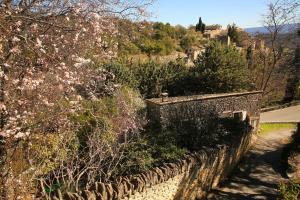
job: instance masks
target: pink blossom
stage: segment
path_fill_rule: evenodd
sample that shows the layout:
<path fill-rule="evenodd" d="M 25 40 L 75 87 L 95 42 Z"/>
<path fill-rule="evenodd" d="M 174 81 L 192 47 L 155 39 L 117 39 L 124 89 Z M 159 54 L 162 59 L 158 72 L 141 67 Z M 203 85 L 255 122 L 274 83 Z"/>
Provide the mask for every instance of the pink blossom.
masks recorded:
<path fill-rule="evenodd" d="M 2 131 L 0 132 L 0 136 L 4 137 L 4 138 L 9 136 L 10 135 L 6 133 L 8 132 Z"/>
<path fill-rule="evenodd" d="M 6 107 L 4 103 L 0 102 L 0 110 L 6 110 Z"/>
<path fill-rule="evenodd" d="M 10 50 L 11 53 L 16 54 L 20 54 L 21 52 L 18 46 L 16 46 L 11 49 Z"/>
<path fill-rule="evenodd" d="M 35 44 L 36 48 L 41 48 L 42 46 L 42 42 L 38 37 L 36 40 L 36 46 Z"/>
<path fill-rule="evenodd" d="M 39 24 L 35 23 L 31 25 L 32 30 L 36 31 L 38 27 L 38 25 Z"/>
<path fill-rule="evenodd" d="M 19 132 L 13 136 L 18 139 L 18 138 L 22 138 L 27 135 L 23 132 Z"/>
<path fill-rule="evenodd" d="M 19 27 L 23 24 L 22 23 L 20 20 L 18 21 L 14 24 L 18 27 Z"/>
<path fill-rule="evenodd" d="M 15 36 L 16 37 L 13 37 L 12 41 L 15 42 L 19 42 L 21 40 L 19 38 Z"/>

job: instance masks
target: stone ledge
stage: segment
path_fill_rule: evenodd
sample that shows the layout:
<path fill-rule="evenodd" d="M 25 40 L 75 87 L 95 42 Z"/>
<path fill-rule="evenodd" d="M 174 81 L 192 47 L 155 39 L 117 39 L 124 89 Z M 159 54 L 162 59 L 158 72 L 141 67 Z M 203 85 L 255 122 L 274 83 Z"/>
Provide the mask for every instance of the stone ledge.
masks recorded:
<path fill-rule="evenodd" d="M 160 105 L 164 105 L 177 103 L 184 102 L 194 101 L 212 99 L 228 97 L 241 96 L 255 94 L 260 94 L 263 92 L 261 91 L 252 91 L 250 92 L 245 92 L 227 93 L 213 94 L 197 95 L 189 96 L 171 97 L 167 97 L 164 99 L 168 101 L 162 101 L 162 98 L 159 98 L 147 99 L 146 102 L 151 104 Z"/>

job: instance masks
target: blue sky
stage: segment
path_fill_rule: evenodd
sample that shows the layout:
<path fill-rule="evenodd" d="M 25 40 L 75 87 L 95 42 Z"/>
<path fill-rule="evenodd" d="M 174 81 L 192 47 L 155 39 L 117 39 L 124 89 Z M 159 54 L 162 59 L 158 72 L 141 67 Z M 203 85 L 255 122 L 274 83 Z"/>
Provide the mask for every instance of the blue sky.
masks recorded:
<path fill-rule="evenodd" d="M 268 0 L 157 0 L 152 8 L 153 12 L 153 16 L 150 21 L 155 21 L 168 22 L 174 25 L 181 24 L 179 25 L 187 26 L 197 23 L 199 17 L 201 16 L 204 23 L 209 24 L 220 24 L 226 27 L 227 24 L 235 22 L 239 26 L 243 28 L 261 26 L 261 20 L 263 13 L 265 13 Z"/>

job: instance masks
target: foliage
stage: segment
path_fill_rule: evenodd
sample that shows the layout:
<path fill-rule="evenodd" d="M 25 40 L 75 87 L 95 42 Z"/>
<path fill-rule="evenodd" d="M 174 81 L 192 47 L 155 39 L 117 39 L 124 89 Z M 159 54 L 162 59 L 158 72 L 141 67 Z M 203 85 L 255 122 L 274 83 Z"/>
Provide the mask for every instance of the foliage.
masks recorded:
<path fill-rule="evenodd" d="M 126 87 L 119 88 L 114 96 L 104 97 L 96 101 L 85 100 L 80 103 L 84 109 L 74 112 L 70 117 L 72 123 L 76 128 L 75 134 L 71 132 L 63 132 L 59 135 L 55 135 L 53 147 L 49 148 L 51 143 L 44 137 L 40 137 L 40 142 L 34 144 L 32 150 L 35 154 L 34 158 L 38 158 L 34 162 L 34 166 L 38 168 L 44 165 L 44 173 L 39 174 L 39 178 L 43 188 L 54 188 L 51 186 L 59 184 L 61 186 L 51 193 L 50 195 L 58 190 L 63 193 L 70 191 L 77 191 L 84 187 L 89 186 L 98 180 L 107 180 L 117 175 L 123 167 L 121 164 L 126 146 L 131 142 L 126 140 L 138 133 L 142 125 L 141 121 L 143 118 L 140 112 L 144 106 L 143 102 L 136 93 Z M 41 148 L 42 143 L 48 145 Z M 36 151 L 39 147 L 43 151 Z"/>
<path fill-rule="evenodd" d="M 283 169 L 288 176 L 289 173 L 289 176 L 290 180 L 299 183 L 300 177 L 299 170 L 299 166 L 297 166 L 297 157 L 299 157 L 300 151 L 300 145 L 299 147 L 300 141 L 300 123 L 298 123 L 297 126 L 297 128 L 291 138 L 291 140 L 282 150 L 281 158 L 282 166 Z"/>
<path fill-rule="evenodd" d="M 199 18 L 199 22 L 197 23 L 195 29 L 196 27 L 196 31 L 201 32 L 203 34 L 205 30 L 206 25 L 203 23 L 201 17 Z"/>
<path fill-rule="evenodd" d="M 197 36 L 194 34 L 186 34 L 180 41 L 180 47 L 181 45 L 182 49 L 187 50 L 192 47 L 196 45 L 198 41 L 197 40 Z"/>
<path fill-rule="evenodd" d="M 151 1 L 138 2 L 133 0 L 129 3 L 110 1 L 81 1 L 71 2 L 63 0 L 55 1 L 41 0 L 37 1 L 0 1 L 0 72 L 1 90 L 0 101 L 1 117 L 6 119 L 1 121 L 1 136 L 20 138 L 28 136 L 33 132 L 40 132 L 44 130 L 32 130 L 38 116 L 47 113 L 62 118 L 57 120 L 57 127 L 70 128 L 65 115 L 71 110 L 58 106 L 59 102 L 66 100 L 76 102 L 81 96 L 82 90 L 90 98 L 98 98 L 105 94 L 113 92 L 114 88 L 108 84 L 110 79 L 105 72 L 96 70 L 91 66 L 95 58 L 103 61 L 116 56 L 115 38 L 117 34 L 114 17 L 121 16 L 141 16 Z"/>
<path fill-rule="evenodd" d="M 298 200 L 300 196 L 300 184 L 290 181 L 286 183 L 281 183 L 279 186 L 279 193 L 280 195 L 278 199 L 281 200 Z"/>
<path fill-rule="evenodd" d="M 144 98 L 148 98 L 159 97 L 163 91 L 165 91 L 173 85 L 173 83 L 180 79 L 181 76 L 185 76 L 187 70 L 183 64 L 179 62 L 171 62 L 167 64 L 162 64 L 151 61 L 144 63 L 127 64 L 123 62 L 114 62 L 103 66 L 108 70 L 116 74 L 116 82 L 127 85 L 132 87 L 136 89 L 141 93 Z"/>
<path fill-rule="evenodd" d="M 130 87 L 130 88 L 137 89 L 139 85 L 139 83 L 135 75 L 135 71 L 136 67 L 132 64 L 131 63 L 127 63 L 124 61 L 115 61 L 107 63 L 106 63 L 101 66 L 102 67 L 111 73 L 113 73 L 115 76 L 115 81 L 117 84 L 126 85 Z"/>
<path fill-rule="evenodd" d="M 67 186 L 73 185 L 76 190 L 85 180 L 88 184 L 91 176 L 96 178 L 99 161 L 120 153 L 122 145 L 118 143 L 118 137 L 126 132 L 135 133 L 140 126 L 137 119 L 136 100 L 124 101 L 138 96 L 134 92 L 126 91 L 121 92 L 113 82 L 114 75 L 102 69 L 97 69 L 93 63 L 107 61 L 117 55 L 117 39 L 118 32 L 116 19 L 122 16 L 132 18 L 144 16 L 147 6 L 151 4 L 151 0 L 142 1 L 134 0 L 129 2 L 119 1 L 97 1 L 81 0 L 75 1 L 61 0 L 53 1 L 43 0 L 33 1 L 0 1 L 0 124 L 0 136 L 5 144 L 24 143 L 22 151 L 27 153 L 21 154 L 19 159 L 14 159 L 15 153 L 5 154 L 4 171 L 1 175 L 10 173 L 3 182 L 12 184 L 0 188 L 0 193 L 14 198 L 27 199 L 24 195 L 32 194 L 32 190 L 23 193 L 9 194 L 14 192 L 14 185 L 29 186 L 38 179 L 48 184 L 63 180 L 67 182 Z M 17 146 L 11 146 L 12 149 L 5 149 L 6 152 L 17 152 Z M 20 165 L 19 160 L 25 160 L 28 165 Z M 13 170 L 20 167 L 27 168 L 21 171 Z M 111 166 L 115 166 L 117 158 L 111 162 Z M 30 177 L 28 183 L 21 177 Z M 107 174 L 111 169 L 105 167 Z M 97 108 L 96 103 L 104 107 Z M 76 113 L 80 119 L 75 120 Z"/>
<path fill-rule="evenodd" d="M 152 61 L 144 63 L 128 63 L 120 61 L 104 65 L 105 69 L 110 72 L 116 74 L 116 78 L 117 83 L 125 84 L 139 90 L 143 97 L 148 98 L 159 97 L 162 92 L 167 91 L 170 96 L 175 96 L 189 94 L 224 92 L 228 92 L 246 90 L 253 88 L 247 67 L 245 56 L 232 46 L 225 46 L 218 42 L 212 42 L 206 47 L 206 51 L 196 60 L 194 68 L 187 68 L 181 60 L 179 60 L 165 64 L 157 63 Z"/>
<path fill-rule="evenodd" d="M 152 62 L 148 62 L 150 63 L 147 63 L 136 66 L 135 73 L 137 79 L 139 83 L 138 89 L 145 98 L 158 97 L 163 91 L 167 89 L 170 84 L 183 74 L 182 72 L 185 70 L 183 66 L 175 64 L 169 63 L 171 64 L 163 64 L 159 65 L 159 64 Z"/>
<path fill-rule="evenodd" d="M 177 134 L 174 132 L 170 132 L 168 131 L 164 132 L 157 130 L 148 129 L 144 134 L 137 138 L 129 144 L 125 150 L 124 159 L 120 173 L 121 174 L 126 175 L 134 173 L 138 173 L 150 168 L 162 165 L 164 163 L 169 162 L 173 162 L 182 157 L 188 151 L 184 148 L 182 148 L 176 144 L 175 135 Z"/>
<path fill-rule="evenodd" d="M 205 93 L 228 92 L 246 90 L 252 89 L 251 81 L 248 70 L 246 66 L 246 60 L 244 55 L 238 51 L 235 47 L 231 46 L 226 46 L 218 42 L 214 41 L 205 47 L 205 53 L 201 54 L 195 62 L 195 67 L 190 69 L 188 75 L 184 77 L 177 82 L 172 87 L 177 89 L 174 93 L 178 94 Z"/>
<path fill-rule="evenodd" d="M 240 31 L 239 31 L 237 26 L 234 24 L 230 25 L 228 25 L 227 30 L 227 34 L 231 39 L 231 40 L 237 44 L 240 44 L 241 42 L 241 38 L 242 40 L 241 36 Z"/>
<path fill-rule="evenodd" d="M 125 57 L 132 55 L 140 54 L 145 54 L 149 56 L 156 55 L 169 55 L 176 51 L 184 51 L 181 49 L 181 45 L 183 37 L 192 37 L 189 35 L 196 35 L 194 30 L 189 30 L 182 26 L 172 26 L 166 22 L 166 24 L 159 22 L 152 23 L 148 22 L 132 22 L 124 20 L 118 20 L 119 29 L 120 33 L 118 37 L 118 52 L 120 56 Z"/>

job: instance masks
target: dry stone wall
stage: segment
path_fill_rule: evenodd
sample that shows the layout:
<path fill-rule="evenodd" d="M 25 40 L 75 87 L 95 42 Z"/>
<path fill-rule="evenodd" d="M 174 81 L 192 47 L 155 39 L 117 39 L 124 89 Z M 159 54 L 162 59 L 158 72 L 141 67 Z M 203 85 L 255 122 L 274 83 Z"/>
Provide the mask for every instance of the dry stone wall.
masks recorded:
<path fill-rule="evenodd" d="M 72 193 L 68 193 L 68 199 L 77 200 L 81 200 L 85 199 L 94 200 L 98 199 L 105 200 L 112 200 L 116 199 L 125 200 L 186 200 L 203 199 L 208 191 L 219 183 L 223 179 L 224 179 L 237 163 L 242 155 L 249 149 L 254 133 L 246 134 L 236 140 L 236 144 L 230 147 L 225 145 L 214 148 L 208 148 L 198 152 L 188 155 L 174 163 L 167 163 L 160 167 L 155 168 L 138 175 L 123 177 L 112 183 L 95 183 L 94 187 L 89 190 L 83 191 L 82 194 Z"/>
<path fill-rule="evenodd" d="M 68 199 L 77 200 L 82 199 L 97 200 L 95 199 L 108 200 L 187 200 L 204 199 L 208 191 L 213 188 L 230 173 L 240 159 L 250 147 L 256 132 L 256 127 L 259 121 L 261 96 L 261 92 L 249 92 L 245 93 L 237 93 L 186 97 L 174 98 L 167 98 L 167 101 L 162 102 L 161 99 L 153 99 L 147 101 L 148 109 L 148 116 L 151 122 L 160 124 L 162 129 L 172 126 L 177 126 L 177 123 L 187 120 L 196 122 L 200 126 L 204 125 L 206 121 L 211 119 L 211 115 L 216 115 L 219 117 L 235 117 L 235 115 L 243 120 L 248 117 L 253 127 L 249 126 L 246 132 L 235 137 L 233 141 L 228 145 L 219 145 L 212 148 L 207 148 L 203 147 L 202 150 L 192 153 L 173 163 L 168 163 L 136 175 L 121 177 L 113 182 L 109 183 L 104 183 L 98 182 L 91 188 L 79 194 L 75 193 L 68 193 Z"/>
<path fill-rule="evenodd" d="M 245 115 L 242 117 L 248 117 L 251 123 L 255 127 L 257 127 L 259 121 L 262 93 L 259 91 L 253 91 L 255 92 L 233 93 L 191 96 L 185 97 L 171 97 L 163 99 L 159 98 L 147 100 L 148 117 L 152 123 L 159 124 L 164 129 L 177 127 L 186 121 L 192 121 L 196 123 L 200 126 L 204 126 L 213 116 L 222 117 L 232 117 L 236 114 L 240 114 Z"/>

